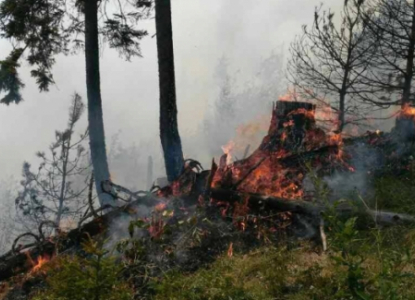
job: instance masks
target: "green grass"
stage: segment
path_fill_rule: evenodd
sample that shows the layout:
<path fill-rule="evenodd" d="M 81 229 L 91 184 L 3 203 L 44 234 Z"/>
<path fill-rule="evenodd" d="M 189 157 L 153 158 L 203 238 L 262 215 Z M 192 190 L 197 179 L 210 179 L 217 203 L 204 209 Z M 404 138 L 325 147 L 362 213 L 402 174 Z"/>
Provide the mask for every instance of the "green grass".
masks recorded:
<path fill-rule="evenodd" d="M 373 223 L 367 223 L 362 216 L 348 219 L 339 219 L 334 210 L 328 210 L 324 216 L 328 241 L 328 251 L 323 253 L 320 245 L 309 242 L 298 242 L 294 248 L 288 241 L 280 241 L 279 245 L 267 245 L 244 254 L 234 247 L 235 253 L 230 257 L 225 253 L 213 263 L 192 273 L 185 273 L 177 269 L 172 269 L 161 276 L 149 279 L 148 294 L 139 299 L 160 300 L 311 300 L 344 300 L 348 299 L 369 300 L 415 300 L 415 228 L 399 226 L 387 228 L 375 228 Z M 94 296 L 97 291 L 103 292 L 102 299 L 130 299 L 132 291 L 131 287 L 118 275 L 122 269 L 109 257 L 105 257 L 95 244 L 89 247 L 90 251 L 96 257 L 91 259 L 76 259 L 64 261 L 63 266 L 52 271 L 48 279 L 48 289 L 38 294 L 36 299 L 86 299 Z M 366 202 L 379 209 L 415 214 L 415 176 L 403 175 L 399 177 L 391 176 L 384 176 L 375 180 L 375 196 Z M 101 256 L 99 269 L 103 271 L 97 280 L 96 270 Z M 359 226 L 362 222 L 366 227 Z"/>
<path fill-rule="evenodd" d="M 415 214 L 415 177 L 411 173 L 406 175 L 397 176 L 385 176 L 375 180 L 375 196 L 371 204 L 374 207 L 385 210 L 390 210 L 402 213 Z"/>
<path fill-rule="evenodd" d="M 155 295 L 154 300 L 214 300 L 229 299 L 238 300 L 261 299 L 265 300 L 278 299 L 296 300 L 315 299 L 409 299 L 415 299 L 415 288 L 413 284 L 415 266 L 412 258 L 415 248 L 415 231 L 404 228 L 398 229 L 388 229 L 381 232 L 377 231 L 360 234 L 349 241 L 355 249 L 345 254 L 331 240 L 329 252 L 321 254 L 316 253 L 310 243 L 296 249 L 287 250 L 283 247 L 265 247 L 246 254 L 237 254 L 232 257 L 225 255 L 219 257 L 215 263 L 208 267 L 191 274 L 182 274 L 177 271 L 172 271 L 166 274 L 160 281 L 154 282 Z"/>

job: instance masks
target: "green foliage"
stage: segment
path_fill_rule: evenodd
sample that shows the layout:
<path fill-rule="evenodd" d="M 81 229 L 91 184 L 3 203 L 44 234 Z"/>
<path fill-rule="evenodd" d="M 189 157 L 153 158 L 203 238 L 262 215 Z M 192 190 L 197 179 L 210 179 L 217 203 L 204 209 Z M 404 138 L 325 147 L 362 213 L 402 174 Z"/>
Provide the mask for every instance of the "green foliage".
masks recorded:
<path fill-rule="evenodd" d="M 279 284 L 287 272 L 287 266 L 284 262 L 288 253 L 283 253 L 273 249 L 263 249 L 260 255 L 253 253 L 246 258 L 241 255 L 237 255 L 231 259 L 225 256 L 218 259 L 210 268 L 202 269 L 195 273 L 186 276 L 177 271 L 173 271 L 166 274 L 162 281 L 158 283 L 154 282 L 154 288 L 157 294 L 154 298 L 158 300 L 171 299 L 187 299 L 195 300 L 210 299 L 214 300 L 227 299 L 241 300 L 256 299 L 270 299 L 270 293 L 263 287 L 268 283 L 275 282 L 268 287 L 275 291 L 280 291 L 281 286 Z M 272 264 L 273 268 L 269 268 Z"/>
<path fill-rule="evenodd" d="M 376 179 L 374 183 L 375 185 L 375 195 L 372 206 L 375 206 L 380 209 L 389 210 L 411 214 L 415 214 L 415 203 L 413 200 L 413 195 L 415 195 L 415 187 L 414 183 L 415 177 L 412 173 L 407 173 L 400 176 L 387 175 Z"/>
<path fill-rule="evenodd" d="M 79 138 L 75 138 L 75 128 L 84 111 L 85 106 L 81 98 L 78 94 L 74 94 L 70 105 L 67 127 L 63 130 L 59 131 L 55 131 L 55 140 L 51 143 L 48 153 L 38 151 L 36 155 L 40 162 L 39 167 L 34 170 L 28 162 L 24 162 L 22 173 L 21 188 L 15 201 L 16 208 L 18 214 L 23 216 L 23 221 L 29 224 L 38 224 L 39 222 L 47 220 L 56 222 L 56 226 L 60 226 L 63 219 L 68 219 L 77 221 L 82 217 L 79 211 L 80 207 L 86 204 L 86 192 L 87 183 L 80 183 L 85 180 L 89 171 L 86 161 L 87 155 L 85 141 L 88 137 L 88 130 L 81 134 Z"/>
<path fill-rule="evenodd" d="M 25 1 L 13 0 L 5 0 L 0 3 L 0 38 L 4 38 L 12 41 L 14 49 L 6 59 L 0 62 L 0 92 L 7 93 L 0 102 L 5 104 L 18 103 L 22 100 L 20 89 L 24 86 L 18 75 L 19 62 L 24 52 L 26 60 L 32 68 L 30 74 L 35 79 L 40 91 L 48 91 L 50 86 L 54 81 L 52 71 L 56 55 L 76 53 L 84 45 L 84 41 L 79 38 L 84 32 L 83 1 L 75 1 L 68 3 L 62 0 L 51 1 L 47 0 L 29 0 Z M 128 59 L 135 55 L 140 56 L 139 41 L 147 35 L 146 31 L 136 29 L 137 21 L 149 16 L 152 4 L 144 1 L 139 1 L 135 4 L 128 1 L 118 3 L 113 7 L 119 7 L 118 12 L 114 12 L 111 17 L 107 12 L 107 8 L 97 11 L 101 20 L 99 33 L 109 45 L 117 50 Z"/>
<path fill-rule="evenodd" d="M 17 48 L 4 60 L 0 61 L 0 92 L 6 91 L 7 93 L 0 101 L 2 103 L 8 105 L 13 102 L 18 103 L 22 100 L 20 92 L 20 88 L 24 87 L 24 85 L 20 79 L 17 72 L 19 65 L 18 61 L 21 56 L 23 52 L 23 49 Z"/>
<path fill-rule="evenodd" d="M 301 248 L 288 250 L 281 247 L 273 248 L 263 248 L 247 254 L 237 254 L 230 258 L 224 255 L 209 267 L 190 274 L 184 274 L 177 270 L 169 272 L 159 281 L 154 280 L 152 285 L 155 292 L 154 300 L 181 299 L 203 300 L 208 299 L 288 299 L 292 300 L 321 299 L 358 299 L 362 300 L 411 299 L 415 298 L 415 289 L 413 285 L 415 263 L 412 257 L 415 249 L 414 234 L 410 229 L 400 229 L 401 242 L 393 247 L 391 237 L 398 235 L 395 230 L 392 234 L 389 230 L 360 233 L 355 227 L 356 218 L 345 221 L 338 232 L 329 232 L 330 249 L 327 254 L 316 254 L 307 244 Z"/>
<path fill-rule="evenodd" d="M 115 259 L 108 256 L 108 251 L 103 249 L 103 243 L 94 241 L 90 238 L 82 244 L 85 252 L 90 256 L 89 258 L 69 257 L 62 258 L 58 266 L 50 271 L 47 281 L 47 289 L 40 292 L 31 299 L 34 300 L 123 300 L 130 300 L 133 296 L 132 290 L 126 282 L 121 279 L 122 266 L 116 263 Z"/>
<path fill-rule="evenodd" d="M 318 202 L 327 207 L 322 217 L 326 228 L 329 250 L 325 253 L 318 255 L 306 245 L 300 248 L 288 250 L 280 246 L 275 248 L 265 248 L 246 254 L 237 254 L 230 258 L 224 255 L 207 268 L 188 274 L 182 274 L 177 270 L 169 272 L 159 281 L 153 280 L 153 288 L 156 293 L 154 300 L 181 299 L 281 299 L 300 300 L 317 299 L 322 300 L 337 299 L 380 300 L 415 299 L 415 288 L 413 284 L 415 273 L 415 229 L 403 227 L 382 228 L 368 227 L 366 217 L 359 214 L 363 200 L 358 203 L 346 200 L 330 203 L 328 199 L 330 192 L 324 182 L 315 174 L 310 175 L 315 187 L 315 195 Z M 353 208 L 351 218 L 338 215 L 338 208 L 345 203 Z M 394 195 L 400 199 L 405 198 L 405 195 Z M 361 224 L 365 224 L 365 230 L 360 229 Z M 411 188 L 408 184 L 405 188 Z M 375 225 L 372 221 L 369 225 Z"/>

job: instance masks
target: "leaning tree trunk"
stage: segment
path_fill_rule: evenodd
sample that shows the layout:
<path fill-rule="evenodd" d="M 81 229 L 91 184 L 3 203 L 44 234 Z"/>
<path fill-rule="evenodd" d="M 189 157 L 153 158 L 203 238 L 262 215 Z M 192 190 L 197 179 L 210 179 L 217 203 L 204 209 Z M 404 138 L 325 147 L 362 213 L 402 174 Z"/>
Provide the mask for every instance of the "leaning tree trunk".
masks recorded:
<path fill-rule="evenodd" d="M 98 31 L 98 0 L 85 0 L 85 47 L 86 69 L 87 99 L 88 97 L 88 116 L 91 157 L 95 180 L 96 189 L 101 206 L 111 203 L 113 199 L 102 191 L 101 182 L 109 179 L 110 177 L 107 160 L 105 141 L 100 85 L 99 52 Z"/>
<path fill-rule="evenodd" d="M 178 128 L 176 98 L 174 60 L 171 14 L 171 5 L 170 0 L 156 0 L 155 3 L 158 59 L 159 73 L 160 105 L 160 136 L 162 145 L 167 176 L 170 182 L 176 179 L 180 174 L 182 170 L 184 162 L 181 141 Z"/>

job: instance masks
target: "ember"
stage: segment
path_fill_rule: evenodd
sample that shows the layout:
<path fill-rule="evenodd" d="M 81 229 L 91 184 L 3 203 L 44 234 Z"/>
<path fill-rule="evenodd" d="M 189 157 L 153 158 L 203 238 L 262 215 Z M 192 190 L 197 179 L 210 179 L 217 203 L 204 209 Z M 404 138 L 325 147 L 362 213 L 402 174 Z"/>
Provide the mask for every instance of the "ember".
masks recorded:
<path fill-rule="evenodd" d="M 415 107 L 411 107 L 409 104 L 405 104 L 401 111 L 401 116 L 405 117 L 406 118 L 414 118 L 415 120 Z"/>

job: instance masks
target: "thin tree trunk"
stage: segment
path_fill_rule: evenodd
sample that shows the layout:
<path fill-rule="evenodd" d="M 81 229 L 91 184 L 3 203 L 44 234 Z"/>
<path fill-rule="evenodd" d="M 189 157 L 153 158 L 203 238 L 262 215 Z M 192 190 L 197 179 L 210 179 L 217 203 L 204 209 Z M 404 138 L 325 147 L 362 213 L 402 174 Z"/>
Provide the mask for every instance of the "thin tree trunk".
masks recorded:
<path fill-rule="evenodd" d="M 159 73 L 160 105 L 160 137 L 164 155 L 164 159 L 167 176 L 169 181 L 173 181 L 181 174 L 184 163 L 181 141 L 178 128 L 176 98 L 173 43 L 171 15 L 171 5 L 170 0 L 156 0 L 155 3 L 158 59 Z"/>
<path fill-rule="evenodd" d="M 341 92 L 340 95 L 339 111 L 338 122 L 339 122 L 337 130 L 340 132 L 342 132 L 344 128 L 345 124 L 345 100 L 346 96 L 344 92 Z"/>
<path fill-rule="evenodd" d="M 64 157 L 62 168 L 62 179 L 60 192 L 59 199 L 59 204 L 57 212 L 56 220 L 56 224 L 58 228 L 60 227 L 60 223 L 62 215 L 64 201 L 64 197 L 66 188 L 67 170 L 67 168 L 69 157 L 69 151 L 71 140 L 72 132 L 69 134 L 71 135 L 68 139 L 67 145 L 65 148 L 65 141 L 62 142 L 62 153 Z M 72 131 L 72 128 L 69 129 Z"/>
<path fill-rule="evenodd" d="M 402 103 L 401 105 L 403 109 L 410 102 L 411 88 L 413 76 L 414 64 L 415 39 L 415 2 L 413 5 L 412 3 L 413 12 L 411 28 L 411 32 L 410 41 L 408 49 L 407 61 L 406 68 L 406 73 L 403 91 L 402 99 Z"/>
<path fill-rule="evenodd" d="M 101 205 L 110 204 L 114 200 L 107 194 L 103 193 L 101 186 L 102 181 L 109 180 L 110 176 L 109 172 L 106 152 L 101 95 L 100 86 L 99 52 L 98 31 L 98 0 L 85 0 L 85 47 L 86 69 L 87 99 L 88 97 L 88 112 L 89 130 L 91 157 L 94 172 L 97 194 Z"/>
<path fill-rule="evenodd" d="M 153 161 L 152 156 L 150 156 L 148 157 L 147 174 L 147 187 L 145 187 L 149 190 L 151 189 L 153 182 Z"/>

